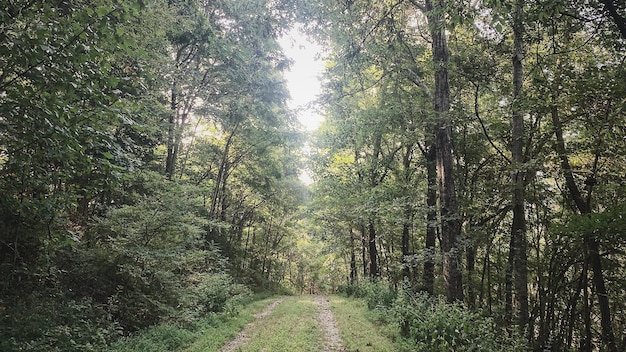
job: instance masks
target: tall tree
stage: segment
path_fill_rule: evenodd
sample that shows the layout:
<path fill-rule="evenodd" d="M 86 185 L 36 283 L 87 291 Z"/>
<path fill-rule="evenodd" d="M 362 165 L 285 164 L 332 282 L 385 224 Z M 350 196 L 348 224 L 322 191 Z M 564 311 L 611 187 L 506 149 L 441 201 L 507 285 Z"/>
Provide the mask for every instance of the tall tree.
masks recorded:
<path fill-rule="evenodd" d="M 435 68 L 434 87 L 433 98 L 435 117 L 434 129 L 435 143 L 434 143 L 437 159 L 437 179 L 439 195 L 441 223 L 441 249 L 443 253 L 443 266 L 444 286 L 447 298 L 450 302 L 463 300 L 462 266 L 461 261 L 462 249 L 459 243 L 461 231 L 461 220 L 459 216 L 455 182 L 452 137 L 452 120 L 449 113 L 450 109 L 450 91 L 448 74 L 449 56 L 446 33 L 445 14 L 446 7 L 443 1 L 437 0 L 433 1 L 427 0 L 422 4 L 415 0 L 410 1 L 427 16 L 432 44 L 433 64 Z"/>
<path fill-rule="evenodd" d="M 528 320 L 528 284 L 527 261 L 526 219 L 525 198 L 526 179 L 527 171 L 524 166 L 525 161 L 524 148 L 525 135 L 524 131 L 523 90 L 524 27 L 524 0 L 518 0 L 514 2 L 513 19 L 513 48 L 512 63 L 513 71 L 512 75 L 513 85 L 511 133 L 512 189 L 512 205 L 513 217 L 511 227 L 511 242 L 510 247 L 514 276 L 515 298 L 515 305 L 518 316 L 518 324 L 521 330 L 524 330 Z"/>
<path fill-rule="evenodd" d="M 599 242 L 595 235 L 591 233 L 584 233 L 583 236 L 585 252 L 585 260 L 593 272 L 593 283 L 597 297 L 600 312 L 602 335 L 602 340 L 608 351 L 617 351 L 611 320 L 611 316 L 608 291 L 606 287 L 605 276 L 603 268 Z M 554 129 L 554 135 L 556 140 L 555 148 L 561 164 L 561 171 L 565 180 L 565 185 L 569 193 L 571 201 L 578 213 L 582 215 L 588 215 L 592 213 L 591 202 L 592 198 L 593 184 L 588 182 L 587 193 L 586 198 L 583 194 L 576 181 L 570 160 L 566 150 L 565 142 L 561 120 L 558 107 L 555 103 L 558 97 L 558 91 L 553 87 L 551 116 Z M 588 180 L 595 180 L 597 169 L 594 168 Z M 600 155 L 596 154 L 596 165 Z M 588 349 L 592 348 L 589 344 Z"/>

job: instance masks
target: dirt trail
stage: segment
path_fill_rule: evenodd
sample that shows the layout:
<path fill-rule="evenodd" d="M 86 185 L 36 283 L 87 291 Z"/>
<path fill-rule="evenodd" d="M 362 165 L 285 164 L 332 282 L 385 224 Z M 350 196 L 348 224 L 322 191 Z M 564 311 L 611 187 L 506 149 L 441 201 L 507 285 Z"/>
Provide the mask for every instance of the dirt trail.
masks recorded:
<path fill-rule="evenodd" d="M 248 323 L 235 339 L 231 341 L 222 348 L 219 352 L 231 352 L 236 351 L 237 348 L 244 344 L 250 339 L 249 334 L 250 330 L 255 326 L 255 321 Z M 275 301 L 268 305 L 265 309 L 258 313 L 254 315 L 254 319 L 260 319 L 265 317 L 271 314 L 278 305 L 283 302 L 282 298 Z"/>
<path fill-rule="evenodd" d="M 330 305 L 327 297 L 323 296 L 316 296 L 315 301 L 319 308 L 320 312 L 318 320 L 323 331 L 326 339 L 323 352 L 339 352 L 346 351 L 338 329 L 333 315 L 330 309 Z"/>

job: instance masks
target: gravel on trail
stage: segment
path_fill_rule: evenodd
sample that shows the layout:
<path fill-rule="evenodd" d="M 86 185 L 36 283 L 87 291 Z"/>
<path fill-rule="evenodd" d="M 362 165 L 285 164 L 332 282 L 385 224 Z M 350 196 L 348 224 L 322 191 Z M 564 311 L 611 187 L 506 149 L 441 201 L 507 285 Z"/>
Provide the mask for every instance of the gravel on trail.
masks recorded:
<path fill-rule="evenodd" d="M 319 311 L 319 314 L 317 319 L 324 336 L 324 352 L 342 352 L 346 351 L 334 318 L 334 316 L 330 309 L 330 304 L 328 298 L 324 296 L 315 296 L 315 303 Z M 250 340 L 250 331 L 254 328 L 256 320 L 266 317 L 272 313 L 276 307 L 285 300 L 281 298 L 273 302 L 260 312 L 254 315 L 255 320 L 247 324 L 237 337 L 223 347 L 219 352 L 237 352 L 239 348 Z"/>
<path fill-rule="evenodd" d="M 334 316 L 330 309 L 330 304 L 328 298 L 324 296 L 317 296 L 315 301 L 318 306 L 320 313 L 318 320 L 323 331 L 326 339 L 323 352 L 341 352 L 346 351 L 334 318 Z"/>

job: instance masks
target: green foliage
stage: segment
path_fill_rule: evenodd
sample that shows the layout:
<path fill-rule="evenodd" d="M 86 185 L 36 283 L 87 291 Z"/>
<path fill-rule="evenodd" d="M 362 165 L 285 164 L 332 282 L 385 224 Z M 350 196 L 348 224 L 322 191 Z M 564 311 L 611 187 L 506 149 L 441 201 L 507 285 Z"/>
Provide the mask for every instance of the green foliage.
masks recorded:
<path fill-rule="evenodd" d="M 100 351 L 112 337 L 119 336 L 121 332 L 116 324 L 111 324 L 103 311 L 87 299 L 78 300 L 68 295 L 58 295 L 52 292 L 34 294 L 27 297 L 18 305 L 4 306 L 0 318 L 0 351 Z"/>
<path fill-rule="evenodd" d="M 471 310 L 460 304 L 450 304 L 441 298 L 433 298 L 425 294 L 415 293 L 405 290 L 395 291 L 389 284 L 382 282 L 375 282 L 345 287 L 345 293 L 364 299 L 369 309 L 375 312 L 376 319 L 391 328 L 392 333 L 398 340 L 403 349 L 414 351 L 482 351 L 486 352 L 499 351 L 505 352 L 526 351 L 524 340 L 514 334 L 516 330 L 506 331 L 496 325 L 493 319 Z"/>
<path fill-rule="evenodd" d="M 270 302 L 270 295 L 266 293 L 259 295 L 250 295 L 235 305 L 237 314 L 233 315 L 226 312 L 222 313 L 213 313 L 207 314 L 190 324 L 184 324 L 166 323 L 151 327 L 131 336 L 125 337 L 115 342 L 107 351 L 116 352 L 132 352 L 136 351 L 153 352 L 167 352 L 179 350 L 190 351 L 216 351 L 221 347 L 248 323 L 253 320 L 252 314 L 260 310 Z"/>
<path fill-rule="evenodd" d="M 405 289 L 395 290 L 389 284 L 381 281 L 342 287 L 342 292 L 348 295 L 363 299 L 378 321 L 387 326 L 403 350 L 420 351 L 428 352 L 433 351 L 476 351 L 491 352 L 500 351 L 505 352 L 526 351 L 526 343 L 524 339 L 516 335 L 517 330 L 513 327 L 508 330 L 498 327 L 493 319 L 478 312 L 469 309 L 461 304 L 449 304 L 442 298 L 434 298 L 422 293 L 414 293 Z"/>
<path fill-rule="evenodd" d="M 283 106 L 287 96 L 281 73 L 287 63 L 276 42 L 277 33 L 290 21 L 289 3 L 248 2 L 157 1 L 63 0 L 54 2 L 11 1 L 0 14 L 0 282 L 0 350 L 90 350 L 141 329 L 164 322 L 192 325 L 205 314 L 223 312 L 232 316 L 250 291 L 231 276 L 229 269 L 239 267 L 241 228 L 258 217 L 256 208 L 267 202 L 266 214 L 281 208 L 283 218 L 297 209 L 298 201 L 290 192 L 272 198 L 285 174 L 296 174 L 295 143 L 292 116 Z M 173 144 L 168 137 L 178 138 L 176 145 L 194 173 L 176 170 L 176 183 L 164 180 L 162 152 Z M 189 138 L 188 121 L 179 121 L 173 130 L 167 119 L 174 113 L 181 118 L 190 116 L 209 125 L 211 138 Z M 214 165 L 225 159 L 221 193 L 215 198 L 223 203 L 211 214 L 210 194 L 217 180 Z M 237 124 L 240 128 L 229 154 L 224 152 L 220 136 Z M 160 336 L 174 330 L 163 326 Z M 259 258 L 257 247 L 249 257 Z M 266 256 L 282 250 L 278 245 Z M 177 340 L 174 332 L 166 340 Z M 198 155 L 207 149 L 212 155 Z"/>
<path fill-rule="evenodd" d="M 620 205 L 601 212 L 583 215 L 573 216 L 566 224 L 553 226 L 553 231 L 558 232 L 574 234 L 581 237 L 584 235 L 593 235 L 610 245 L 623 245 L 626 240 L 626 233 L 624 230 L 626 227 L 626 206 Z"/>
<path fill-rule="evenodd" d="M 393 306 L 384 310 L 380 317 L 393 316 L 393 323 L 400 327 L 404 342 L 414 351 L 477 351 L 490 352 L 500 351 L 505 352 L 526 351 L 526 342 L 520 337 L 515 335 L 513 327 L 510 332 L 497 327 L 492 318 L 486 317 L 459 304 L 450 304 L 439 298 L 431 298 L 424 294 L 412 294 L 402 290 Z"/>
<path fill-rule="evenodd" d="M 204 274 L 198 282 L 194 284 L 192 290 L 194 295 L 198 300 L 198 305 L 201 310 L 202 315 L 211 312 L 224 312 L 230 315 L 235 315 L 237 312 L 237 307 L 243 303 L 251 293 L 249 288 L 241 284 L 236 283 L 232 277 L 224 272 L 217 274 Z"/>
<path fill-rule="evenodd" d="M 132 352 L 136 351 L 155 352 L 169 352 L 179 350 L 193 341 L 196 337 L 193 331 L 188 330 L 172 324 L 167 323 L 148 328 L 139 335 L 125 338 L 115 343 L 108 351 L 123 352 Z"/>
<path fill-rule="evenodd" d="M 341 287 L 339 291 L 344 294 L 358 298 L 364 298 L 369 309 L 375 309 L 379 308 L 384 309 L 392 306 L 397 297 L 397 292 L 389 283 L 382 280 L 375 281 L 365 281 L 365 282 L 352 285 L 346 285 Z"/>
<path fill-rule="evenodd" d="M 203 211 L 198 199 L 196 189 L 165 181 L 159 175 L 152 175 L 152 182 L 143 184 L 145 194 L 134 196 L 136 203 L 111 210 L 96 226 L 97 246 L 101 248 L 98 267 L 105 268 L 95 279 L 105 281 L 109 291 L 106 298 L 113 315 L 127 330 L 134 331 L 168 319 L 191 320 L 206 312 L 220 312 L 228 308 L 231 296 L 239 299 L 248 293 L 246 288 L 238 284 L 225 272 L 226 264 L 217 249 L 203 244 L 203 228 L 208 222 L 201 217 Z M 81 277 L 93 277 L 93 275 L 81 275 Z"/>

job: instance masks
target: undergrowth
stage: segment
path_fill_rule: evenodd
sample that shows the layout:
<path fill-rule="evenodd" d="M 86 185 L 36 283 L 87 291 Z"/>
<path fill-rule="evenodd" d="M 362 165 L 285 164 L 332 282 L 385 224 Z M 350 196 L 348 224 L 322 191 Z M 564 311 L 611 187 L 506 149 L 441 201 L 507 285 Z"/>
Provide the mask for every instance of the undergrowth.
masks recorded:
<path fill-rule="evenodd" d="M 525 340 L 515 334 L 515 327 L 508 329 L 497 325 L 492 318 L 470 309 L 459 303 L 455 304 L 447 303 L 443 298 L 430 296 L 424 293 L 416 293 L 406 289 L 395 290 L 389 284 L 382 282 L 374 282 L 343 289 L 346 294 L 364 299 L 373 314 L 372 318 L 382 325 L 382 329 L 390 334 L 391 338 L 395 340 L 399 350 L 421 352 L 444 351 L 467 352 L 523 352 L 527 350 Z"/>
<path fill-rule="evenodd" d="M 228 302 L 228 309 L 218 313 L 208 313 L 203 318 L 188 322 L 166 323 L 151 327 L 134 335 L 120 339 L 106 351 L 113 352 L 132 352 L 136 351 L 151 352 L 168 352 L 180 350 L 191 351 L 198 350 L 192 346 L 193 342 L 209 339 L 214 346 L 203 346 L 202 350 L 213 350 L 209 347 L 221 346 L 233 337 L 248 321 L 252 320 L 252 312 L 261 308 L 272 294 L 260 293 L 247 296 L 243 298 L 239 297 L 235 302 Z"/>

